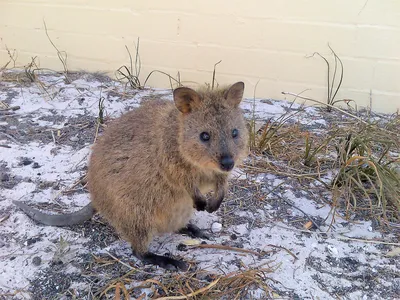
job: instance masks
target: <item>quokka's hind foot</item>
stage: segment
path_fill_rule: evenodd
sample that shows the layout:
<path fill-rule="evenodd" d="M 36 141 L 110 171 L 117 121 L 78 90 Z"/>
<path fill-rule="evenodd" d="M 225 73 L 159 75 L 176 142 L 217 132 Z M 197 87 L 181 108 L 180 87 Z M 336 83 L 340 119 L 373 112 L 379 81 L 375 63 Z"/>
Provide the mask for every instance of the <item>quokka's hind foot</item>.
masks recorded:
<path fill-rule="evenodd" d="M 206 232 L 206 231 L 201 229 L 195 225 L 190 223 L 189 223 L 186 227 L 179 230 L 179 233 L 184 234 L 186 234 L 194 238 L 198 238 L 210 240 L 211 239 L 211 235 Z"/>
<path fill-rule="evenodd" d="M 155 254 L 151 252 L 148 252 L 142 255 L 139 255 L 134 252 L 135 256 L 137 257 L 145 263 L 156 265 L 167 270 L 175 271 L 179 270 L 180 271 L 186 271 L 189 269 L 189 265 L 185 262 L 184 261 L 165 256 Z"/>

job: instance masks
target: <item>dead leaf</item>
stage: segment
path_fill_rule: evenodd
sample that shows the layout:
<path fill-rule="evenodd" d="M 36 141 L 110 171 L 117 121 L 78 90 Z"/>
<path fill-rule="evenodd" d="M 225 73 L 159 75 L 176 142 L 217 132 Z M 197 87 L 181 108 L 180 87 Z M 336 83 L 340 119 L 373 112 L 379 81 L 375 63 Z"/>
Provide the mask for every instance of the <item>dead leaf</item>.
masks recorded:
<path fill-rule="evenodd" d="M 302 226 L 307 230 L 311 229 L 313 225 L 312 221 L 309 221 Z"/>
<path fill-rule="evenodd" d="M 116 286 L 115 291 L 115 295 L 114 300 L 120 300 L 120 283 L 117 283 Z"/>
<path fill-rule="evenodd" d="M 0 223 L 1 223 L 7 220 L 10 216 L 10 214 L 9 214 L 1 218 L 0 219 Z"/>
<path fill-rule="evenodd" d="M 189 246 L 193 246 L 201 244 L 202 243 L 198 240 L 193 239 L 189 239 L 182 242 L 185 245 Z"/>
<path fill-rule="evenodd" d="M 390 251 L 386 254 L 386 256 L 391 257 L 399 256 L 400 254 L 400 247 L 396 247 L 398 248 L 395 248 Z"/>

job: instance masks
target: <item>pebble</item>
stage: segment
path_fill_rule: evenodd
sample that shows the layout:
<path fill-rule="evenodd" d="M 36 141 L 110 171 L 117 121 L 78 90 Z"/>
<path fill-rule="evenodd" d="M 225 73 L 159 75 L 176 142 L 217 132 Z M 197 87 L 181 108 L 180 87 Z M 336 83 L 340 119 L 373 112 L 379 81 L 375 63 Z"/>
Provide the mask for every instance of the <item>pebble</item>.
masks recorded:
<path fill-rule="evenodd" d="M 336 247 L 332 246 L 333 245 L 328 245 L 327 247 L 329 252 L 332 254 L 337 256 L 339 253 Z"/>
<path fill-rule="evenodd" d="M 38 164 L 40 163 L 34 162 L 32 166 L 33 169 L 36 169 L 42 167 Z"/>
<path fill-rule="evenodd" d="M 211 230 L 213 233 L 217 233 L 221 231 L 222 229 L 222 224 L 217 222 L 214 222 L 211 227 Z"/>
<path fill-rule="evenodd" d="M 33 163 L 33 162 L 34 161 L 29 158 L 23 158 L 21 162 L 22 166 L 23 164 L 24 166 L 29 165 Z"/>
<path fill-rule="evenodd" d="M 187 245 L 186 245 L 182 243 L 180 243 L 179 245 L 178 243 L 177 250 L 182 251 L 187 251 L 188 249 Z"/>
<path fill-rule="evenodd" d="M 9 174 L 5 173 L 1 173 L 0 176 L 0 180 L 1 182 L 5 182 L 10 180 L 10 178 Z"/>
<path fill-rule="evenodd" d="M 71 140 L 69 141 L 76 142 L 80 139 L 76 136 L 73 136 L 69 138 Z"/>
<path fill-rule="evenodd" d="M 35 256 L 34 258 L 33 256 L 32 263 L 33 265 L 38 266 L 41 264 L 41 258 L 39 256 Z"/>

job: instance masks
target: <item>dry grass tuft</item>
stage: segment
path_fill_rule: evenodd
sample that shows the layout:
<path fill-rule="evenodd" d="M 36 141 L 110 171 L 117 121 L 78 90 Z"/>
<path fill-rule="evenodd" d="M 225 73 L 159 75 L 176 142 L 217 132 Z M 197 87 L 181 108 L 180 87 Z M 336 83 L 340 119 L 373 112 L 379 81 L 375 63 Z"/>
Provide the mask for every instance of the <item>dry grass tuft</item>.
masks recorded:
<path fill-rule="evenodd" d="M 126 45 L 125 47 L 129 55 L 130 63 L 129 67 L 124 65 L 117 69 L 115 75 L 117 80 L 121 82 L 125 82 L 126 86 L 129 85 L 133 89 L 143 89 L 146 85 L 151 76 L 156 73 L 159 73 L 168 77 L 170 82 L 171 89 L 173 89 L 174 85 L 178 87 L 182 85 L 180 79 L 180 75 L 178 71 L 177 80 L 169 74 L 159 70 L 154 70 L 149 73 L 142 84 L 140 80 L 141 64 L 141 60 L 139 50 L 140 40 L 139 37 L 135 46 L 135 58 L 134 63 L 132 57 L 128 47 Z"/>
<path fill-rule="evenodd" d="M 169 281 L 164 280 L 163 284 L 164 286 L 163 291 L 168 293 L 167 295 L 157 299 L 187 299 L 191 297 L 197 297 L 201 299 L 242 299 L 248 295 L 250 291 L 261 290 L 265 293 L 265 299 L 272 298 L 272 289 L 268 286 L 267 282 L 272 280 L 267 277 L 267 273 L 271 273 L 272 269 L 248 269 L 243 271 L 233 272 L 223 276 L 207 274 L 207 280 L 197 278 L 205 276 L 202 271 L 188 275 L 184 275 L 178 274 L 171 277 Z"/>
<path fill-rule="evenodd" d="M 332 193 L 333 200 L 331 204 L 336 208 L 344 208 L 346 217 L 351 218 L 355 213 L 367 219 L 375 219 L 386 225 L 400 220 L 400 160 L 399 156 L 400 150 L 400 119 L 398 113 L 381 122 L 365 120 L 360 120 L 360 116 L 355 116 L 344 123 L 339 111 L 337 118 L 333 118 L 329 128 L 317 134 L 294 122 L 288 122 L 295 114 L 285 113 L 273 122 L 269 120 L 256 132 L 254 119 L 250 120 L 250 144 L 253 159 L 244 168 L 250 173 L 271 173 L 295 178 L 321 182 L 321 177 L 333 171 L 333 177 L 330 184 L 324 183 L 325 188 Z"/>
<path fill-rule="evenodd" d="M 275 269 L 264 264 L 257 268 L 248 268 L 222 275 L 213 273 L 203 270 L 181 273 L 171 272 L 162 274 L 153 274 L 133 267 L 122 262 L 111 255 L 113 259 L 102 257 L 95 257 L 94 263 L 99 266 L 106 267 L 121 263 L 130 270 L 118 278 L 111 279 L 105 286 L 94 293 L 95 299 L 109 299 L 110 297 L 119 297 L 119 299 L 130 299 L 129 297 L 143 293 L 144 289 L 151 292 L 149 293 L 150 299 L 242 299 L 254 292 L 258 294 L 262 293 L 266 294 L 264 299 L 269 299 L 277 295 L 270 283 L 280 283 L 268 277 Z M 140 281 L 137 277 L 143 277 L 147 278 Z"/>
<path fill-rule="evenodd" d="M 324 60 L 327 66 L 327 104 L 326 108 L 328 112 L 332 112 L 332 106 L 340 102 L 342 102 L 345 100 L 334 100 L 341 86 L 343 80 L 344 70 L 342 61 L 336 53 L 328 43 L 328 46 L 333 56 L 334 60 L 333 75 L 331 72 L 332 67 L 330 63 L 326 57 L 317 52 L 313 53 L 310 57 L 318 56 Z M 340 66 L 339 82 L 335 86 L 335 82 L 338 69 L 338 62 Z"/>
<path fill-rule="evenodd" d="M 399 165 L 400 140 L 398 134 L 387 131 L 375 124 L 368 126 L 357 124 L 346 129 L 347 135 L 341 138 L 340 142 L 336 147 L 338 155 L 339 170 L 332 182 L 332 187 L 336 190 L 335 195 L 345 200 L 346 206 L 346 214 L 348 217 L 355 211 L 365 211 L 369 212 L 370 217 L 380 220 L 387 224 L 391 221 L 400 220 L 400 174 L 396 169 Z"/>

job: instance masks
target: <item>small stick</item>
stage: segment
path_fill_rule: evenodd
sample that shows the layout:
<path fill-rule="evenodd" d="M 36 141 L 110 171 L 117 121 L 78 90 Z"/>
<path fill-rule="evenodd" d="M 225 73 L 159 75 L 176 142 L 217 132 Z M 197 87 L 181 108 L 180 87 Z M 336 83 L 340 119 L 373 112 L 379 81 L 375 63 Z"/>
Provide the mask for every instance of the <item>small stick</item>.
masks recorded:
<path fill-rule="evenodd" d="M 97 122 L 96 128 L 94 141 L 93 144 L 97 142 L 96 141 L 98 137 L 99 130 L 100 124 L 100 122 Z"/>
<path fill-rule="evenodd" d="M 10 216 L 10 214 L 7 215 L 0 219 L 0 223 L 1 223 L 7 220 Z"/>
<path fill-rule="evenodd" d="M 115 295 L 114 300 L 120 300 L 120 283 L 117 283 L 115 287 Z"/>
<path fill-rule="evenodd" d="M 10 139 L 15 143 L 19 145 L 23 145 L 15 139 L 15 138 L 8 134 L 3 132 L 0 132 L 0 136 L 1 134 L 3 135 Z"/>
<path fill-rule="evenodd" d="M 56 144 L 56 141 L 55 136 L 53 130 L 51 130 L 51 134 L 53 139 L 53 143 Z"/>
<path fill-rule="evenodd" d="M 306 100 L 320 104 L 330 107 L 342 113 L 359 121 L 365 125 L 370 125 L 369 123 L 365 121 L 353 114 L 349 113 L 342 109 L 330 104 L 326 104 L 322 102 L 308 97 L 304 97 L 294 93 L 290 92 L 280 92 L 285 95 L 289 95 L 300 98 L 301 99 Z M 389 130 L 383 128 L 381 129 L 389 133 L 394 133 Z"/>
<path fill-rule="evenodd" d="M 125 266 L 131 270 L 136 270 L 136 269 L 129 265 L 123 262 L 111 254 L 107 251 L 105 251 L 109 256 L 118 262 Z"/>
<path fill-rule="evenodd" d="M 216 64 L 215 62 L 214 67 L 212 81 L 212 91 L 214 88 L 215 77 L 216 71 L 216 66 L 222 62 L 222 60 L 218 61 Z"/>
<path fill-rule="evenodd" d="M 294 258 L 294 260 L 298 260 L 298 257 L 292 252 L 288 249 L 282 246 L 270 244 L 266 245 L 274 248 L 278 248 L 284 250 Z"/>
<path fill-rule="evenodd" d="M 189 297 L 193 297 L 202 293 L 210 289 L 216 285 L 219 282 L 220 278 L 217 279 L 209 284 L 209 285 L 189 294 L 181 296 L 170 296 L 158 298 L 156 299 L 163 300 L 175 300 L 188 299 Z"/>
<path fill-rule="evenodd" d="M 195 245 L 192 247 L 203 248 L 215 249 L 226 250 L 230 250 L 235 252 L 239 252 L 261 256 L 262 254 L 255 251 L 245 249 L 234 247 L 226 246 L 222 245 L 210 244 L 198 244 L 200 245 Z"/>
<path fill-rule="evenodd" d="M 344 236 L 339 236 L 336 238 L 343 240 L 354 241 L 358 242 L 362 242 L 376 244 L 382 244 L 387 245 L 400 246 L 400 243 L 389 242 L 374 240 L 365 239 L 353 238 L 348 237 Z"/>
<path fill-rule="evenodd" d="M 1 109 L 0 108 L 0 112 L 5 111 L 11 110 L 15 111 L 20 109 L 20 106 L 11 106 L 13 107 L 9 107 Z"/>
<path fill-rule="evenodd" d="M 165 293 L 166 294 L 168 294 L 168 290 L 167 289 L 160 281 L 153 279 L 148 279 L 144 282 L 147 282 L 155 284 L 161 287 Z"/>

